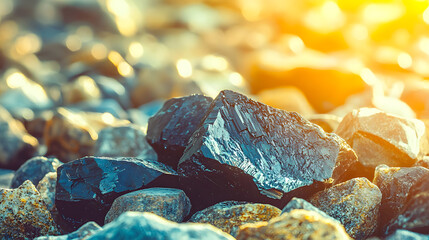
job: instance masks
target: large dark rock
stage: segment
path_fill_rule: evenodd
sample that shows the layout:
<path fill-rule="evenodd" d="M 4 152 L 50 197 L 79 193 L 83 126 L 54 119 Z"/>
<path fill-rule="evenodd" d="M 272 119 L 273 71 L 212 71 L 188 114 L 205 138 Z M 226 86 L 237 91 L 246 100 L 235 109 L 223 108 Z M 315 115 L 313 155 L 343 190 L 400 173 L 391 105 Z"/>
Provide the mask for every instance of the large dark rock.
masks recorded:
<path fill-rule="evenodd" d="M 174 187 L 178 180 L 175 171 L 158 162 L 140 159 L 130 158 L 85 157 L 60 166 L 57 171 L 58 175 L 56 188 L 55 203 L 59 213 L 64 222 L 62 224 L 64 228 L 76 229 L 86 222 L 90 221 L 94 221 L 102 225 L 105 217 L 113 202 L 118 197 L 132 191 L 144 188 L 157 187 Z"/>
<path fill-rule="evenodd" d="M 308 196 L 322 187 L 321 183 L 333 177 L 338 180 L 346 177 L 346 171 L 357 162 L 355 153 L 343 140 L 334 134 L 327 134 L 319 127 L 309 122 L 296 113 L 276 109 L 250 99 L 240 94 L 230 91 L 222 91 L 213 102 L 198 130 L 192 136 L 177 168 L 181 175 L 187 176 L 185 185 L 193 206 L 198 210 L 222 201 L 229 200 L 269 203 L 282 208 L 292 196 Z"/>
<path fill-rule="evenodd" d="M 177 164 L 185 149 L 191 136 L 198 127 L 212 101 L 211 98 L 200 95 L 192 95 L 186 97 L 169 99 L 163 106 L 152 118 L 149 119 L 147 135 L 148 142 L 153 146 L 159 157 L 159 161 L 169 165 L 177 169 Z"/>
<path fill-rule="evenodd" d="M 47 173 L 52 172 L 56 172 L 57 168 L 63 164 L 56 158 L 48 158 L 41 156 L 38 157 L 34 157 L 30 159 L 26 162 L 16 171 L 11 183 L 11 188 L 16 188 L 20 186 L 24 181 L 29 180 L 36 186 L 39 182 Z"/>

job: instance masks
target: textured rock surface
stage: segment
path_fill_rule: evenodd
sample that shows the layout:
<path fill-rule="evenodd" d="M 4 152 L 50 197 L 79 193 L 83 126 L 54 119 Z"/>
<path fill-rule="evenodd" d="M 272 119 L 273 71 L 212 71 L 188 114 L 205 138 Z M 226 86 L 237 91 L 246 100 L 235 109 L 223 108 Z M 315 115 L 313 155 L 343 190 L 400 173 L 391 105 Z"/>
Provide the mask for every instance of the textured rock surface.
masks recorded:
<path fill-rule="evenodd" d="M 19 188 L 11 190 L 0 189 L 0 239 L 24 239 L 33 238 L 44 235 L 55 235 L 59 234 L 59 230 L 55 224 L 41 196 L 33 184 L 29 181 L 25 181 Z"/>
<path fill-rule="evenodd" d="M 235 236 L 238 230 L 238 227 L 242 225 L 247 223 L 251 223 L 263 221 L 268 221 L 273 218 L 279 216 L 281 212 L 279 208 L 266 204 L 255 204 L 240 202 L 226 201 L 228 202 L 222 202 L 200 211 L 196 213 L 191 217 L 190 222 L 207 223 L 211 224 L 225 232 Z"/>
<path fill-rule="evenodd" d="M 408 193 L 411 187 L 422 178 L 429 177 L 429 169 L 421 167 L 400 168 L 398 167 L 389 167 L 385 165 L 379 165 L 376 169 L 373 183 L 377 185 L 382 193 L 382 200 L 380 208 L 380 227 L 384 227 L 391 219 L 396 217 L 404 206 L 408 196 Z"/>
<path fill-rule="evenodd" d="M 93 222 L 87 222 L 77 230 L 74 232 L 70 233 L 66 235 L 56 236 L 44 236 L 36 238 L 35 240 L 81 240 L 86 239 L 91 235 L 92 235 L 98 231 L 102 229 L 101 228 L 97 223 Z"/>
<path fill-rule="evenodd" d="M 51 173 L 47 173 L 43 179 L 39 181 L 37 187 L 36 187 L 44 201 L 54 220 L 58 222 L 58 212 L 55 205 L 55 193 L 56 189 L 57 173 L 55 172 L 49 172 Z"/>
<path fill-rule="evenodd" d="M 322 216 L 322 217 L 330 219 L 334 221 L 338 221 L 337 219 L 333 218 L 313 205 L 307 201 L 303 199 L 297 198 L 292 198 L 290 202 L 283 208 L 281 214 L 285 214 L 290 212 L 293 210 L 298 209 L 302 209 L 310 211 L 316 212 Z"/>
<path fill-rule="evenodd" d="M 171 99 L 165 102 L 163 106 L 153 117 L 149 119 L 147 137 L 149 143 L 153 146 L 159 157 L 159 161 L 171 166 L 177 169 L 177 164 L 185 149 L 191 136 L 198 127 L 213 99 L 211 98 L 200 95 L 193 95 L 185 97 Z"/>
<path fill-rule="evenodd" d="M 356 239 L 364 239 L 372 235 L 377 228 L 379 213 L 379 209 L 382 197 L 382 195 L 378 187 L 365 178 L 355 178 L 317 193 L 310 199 L 310 203 L 317 207 L 342 223 L 350 236 Z"/>
<path fill-rule="evenodd" d="M 185 151 L 180 161 L 178 171 L 192 180 L 186 185 L 191 189 L 189 195 L 193 205 L 198 204 L 212 204 L 226 200 L 232 200 L 270 203 L 283 207 L 289 195 L 310 194 L 314 192 L 315 182 L 322 182 L 332 177 L 337 179 L 342 177 L 348 168 L 356 162 L 356 156 L 344 141 L 335 135 L 327 134 L 319 127 L 307 121 L 296 113 L 282 111 L 254 101 L 240 94 L 230 91 L 222 91 L 213 102 L 199 129 L 193 134 Z M 198 196 L 190 196 L 193 192 L 199 193 Z M 295 190 L 294 194 L 286 194 Z"/>
<path fill-rule="evenodd" d="M 425 235 L 416 233 L 400 229 L 402 230 L 398 230 L 394 233 L 386 238 L 386 240 L 429 240 L 429 235 Z"/>
<path fill-rule="evenodd" d="M 425 127 L 424 123 L 415 119 L 407 119 L 384 113 L 379 110 L 370 108 L 361 108 L 346 115 L 335 132 L 349 143 L 356 152 L 358 156 L 359 161 L 365 166 L 372 169 L 381 164 L 385 164 L 392 167 L 407 167 L 412 166 L 420 155 L 420 145 L 422 144 Z"/>
<path fill-rule="evenodd" d="M 116 198 L 131 191 L 143 188 L 158 187 L 165 187 L 175 185 L 177 181 L 177 175 L 173 170 L 158 162 L 132 158 L 85 157 L 60 166 L 57 171 L 58 175 L 56 188 L 55 203 L 59 213 L 64 221 L 63 226 L 65 229 L 69 226 L 75 230 L 87 221 L 94 221 L 101 225 L 103 224 L 105 217 L 113 202 Z"/>
<path fill-rule="evenodd" d="M 12 188 L 15 188 L 21 185 L 24 181 L 29 180 L 36 186 L 39 182 L 47 173 L 52 172 L 56 172 L 57 168 L 62 164 L 58 159 L 54 158 L 48 158 L 41 156 L 37 157 L 33 157 L 26 162 L 16 171 L 13 179 L 11 185 Z"/>
<path fill-rule="evenodd" d="M 11 182 L 13 178 L 14 174 L 14 170 L 0 169 L 0 188 L 10 188 Z"/>
<path fill-rule="evenodd" d="M 293 210 L 289 213 L 283 214 L 267 222 L 263 222 L 251 224 L 248 224 L 241 226 L 236 240 L 263 240 L 267 239 L 276 240 L 291 239 L 295 240 L 302 239 L 347 239 L 351 239 L 346 232 L 343 226 L 336 221 L 326 218 L 315 212 L 300 209 L 298 210 Z"/>
<path fill-rule="evenodd" d="M 147 141 L 143 129 L 136 125 L 128 125 L 126 126 L 112 127 L 108 127 L 101 130 L 98 135 L 98 139 L 95 144 L 94 149 L 94 156 L 115 157 L 140 157 L 146 159 L 153 160 L 157 160 L 157 156 L 156 153 Z"/>
<path fill-rule="evenodd" d="M 169 188 L 151 188 L 147 189 L 136 191 L 120 196 L 113 202 L 112 206 L 106 216 L 105 220 L 105 224 L 111 222 L 123 213 L 127 211 L 146 212 L 150 212 L 174 222 L 181 222 L 189 214 L 191 207 L 190 200 L 182 190 Z"/>
<path fill-rule="evenodd" d="M 233 240 L 234 238 L 218 229 L 208 224 L 188 223 L 179 224 L 167 220 L 152 213 L 126 212 L 113 222 L 110 223 L 104 226 L 102 230 L 88 238 L 88 240 L 108 240 L 125 239 L 144 240 L 148 239 L 157 240 L 191 240 L 195 239 L 216 240 Z"/>

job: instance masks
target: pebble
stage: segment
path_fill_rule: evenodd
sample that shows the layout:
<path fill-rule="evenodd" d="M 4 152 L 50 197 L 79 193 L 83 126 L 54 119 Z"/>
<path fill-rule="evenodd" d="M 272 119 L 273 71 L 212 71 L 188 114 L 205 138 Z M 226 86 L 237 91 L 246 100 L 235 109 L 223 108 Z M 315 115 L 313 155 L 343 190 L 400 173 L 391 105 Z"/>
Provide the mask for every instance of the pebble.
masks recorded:
<path fill-rule="evenodd" d="M 29 180 L 36 186 L 39 182 L 47 173 L 52 172 L 56 172 L 57 168 L 63 164 L 56 158 L 49 158 L 41 156 L 37 156 L 39 157 L 34 157 L 25 162 L 15 173 L 14 177 L 12 180 L 11 187 L 16 188 L 20 186 L 24 181 Z"/>

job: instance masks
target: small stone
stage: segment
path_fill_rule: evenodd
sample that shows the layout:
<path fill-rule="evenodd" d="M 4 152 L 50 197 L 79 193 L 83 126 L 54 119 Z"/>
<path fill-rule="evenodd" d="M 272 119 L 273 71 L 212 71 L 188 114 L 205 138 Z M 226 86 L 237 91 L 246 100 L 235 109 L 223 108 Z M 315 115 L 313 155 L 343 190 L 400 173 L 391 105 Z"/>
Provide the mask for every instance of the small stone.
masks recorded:
<path fill-rule="evenodd" d="M 158 162 L 142 159 L 128 158 L 86 157 L 62 165 L 57 169 L 58 176 L 56 188 L 55 203 L 60 215 L 63 220 L 62 227 L 66 229 L 70 228 L 74 230 L 89 221 L 94 221 L 101 225 L 103 224 L 106 215 L 115 199 L 122 195 L 132 191 L 144 188 L 159 187 L 175 187 L 178 180 L 175 171 Z"/>
<path fill-rule="evenodd" d="M 372 235 L 376 230 L 378 225 L 379 211 L 382 195 L 378 187 L 365 178 L 355 178 L 336 185 L 323 191 L 316 193 L 310 200 L 311 203 L 322 211 L 341 222 L 350 236 L 356 239 L 364 239 Z"/>
<path fill-rule="evenodd" d="M 11 183 L 14 176 L 14 171 L 12 170 L 4 169 L 0 169 L 0 188 L 5 188 L 7 189 L 11 187 Z"/>
<path fill-rule="evenodd" d="M 211 98 L 200 95 L 193 95 L 185 97 L 171 99 L 165 102 L 162 108 L 154 116 L 149 119 L 147 134 L 148 141 L 153 147 L 158 154 L 160 163 L 162 162 L 176 169 L 178 162 L 186 147 L 191 136 L 199 126 L 212 101 Z"/>
<path fill-rule="evenodd" d="M 89 100 L 100 99 L 101 97 L 101 93 L 99 89 L 94 80 L 90 77 L 84 75 L 63 85 L 62 86 L 62 91 L 63 101 L 64 105 L 68 105 Z"/>
<path fill-rule="evenodd" d="M 57 168 L 63 164 L 56 158 L 48 158 L 41 156 L 37 156 L 39 157 L 34 157 L 30 159 L 26 162 L 16 171 L 13 179 L 11 185 L 12 188 L 16 188 L 20 186 L 24 181 L 29 180 L 36 186 L 39 182 L 47 173 L 52 172 L 56 172 Z"/>
<path fill-rule="evenodd" d="M 266 204 L 255 204 L 243 202 L 229 201 L 222 202 L 200 211 L 194 214 L 189 221 L 199 223 L 208 223 L 233 236 L 237 235 L 238 227 L 247 223 L 253 223 L 263 221 L 268 221 L 273 218 L 279 216 L 281 211 L 276 207 Z"/>
<path fill-rule="evenodd" d="M 341 137 L 345 139 L 356 152 L 359 161 L 372 175 L 376 166 L 383 164 L 393 167 L 408 167 L 413 165 L 421 155 L 421 146 L 425 129 L 424 123 L 416 119 L 408 119 L 388 114 L 376 109 L 366 108 L 361 108 L 346 115 L 335 132 Z"/>
<path fill-rule="evenodd" d="M 311 122 L 318 125 L 319 126 L 326 132 L 330 133 L 335 131 L 338 127 L 342 119 L 339 117 L 335 115 L 329 114 L 315 114 L 310 116 L 306 118 Z"/>
<path fill-rule="evenodd" d="M 314 212 L 316 212 L 322 216 L 322 217 L 330 219 L 334 221 L 339 221 L 337 219 L 333 218 L 313 205 L 307 201 L 303 199 L 293 197 L 291 200 L 282 210 L 281 214 L 285 214 L 290 212 L 293 210 L 298 209 L 302 209 Z"/>
<path fill-rule="evenodd" d="M 381 165 L 376 168 L 373 183 L 377 185 L 382 193 L 382 200 L 380 208 L 380 227 L 382 228 L 391 220 L 399 214 L 406 202 L 410 188 L 422 178 L 429 177 L 429 170 L 422 167 L 399 168 L 401 167 L 389 167 L 385 165 Z"/>
<path fill-rule="evenodd" d="M 150 212 L 174 222 L 182 222 L 185 217 L 189 214 L 191 208 L 191 204 L 189 199 L 183 191 L 179 189 L 165 188 L 150 188 L 147 189 L 136 191 L 123 195 L 114 200 L 112 206 L 107 214 L 104 222 L 106 224 L 113 221 L 123 213 L 127 211 L 146 212 Z"/>
<path fill-rule="evenodd" d="M 59 234 L 59 230 L 53 220 L 52 217 L 39 193 L 30 181 L 25 181 L 19 188 L 10 190 L 0 189 L 0 239 L 26 239 L 46 235 L 55 235 Z"/>
<path fill-rule="evenodd" d="M 208 224 L 190 223 L 184 223 L 180 224 L 167 220 L 152 213 L 130 212 L 125 212 L 114 221 L 104 226 L 102 230 L 89 237 L 87 240 L 110 240 L 123 239 L 144 240 L 148 239 L 155 240 L 192 240 L 196 239 L 215 240 L 233 240 L 234 238 L 218 229 Z"/>
<path fill-rule="evenodd" d="M 230 91 L 222 91 L 213 102 L 198 130 L 194 132 L 184 153 L 179 163 L 178 170 L 181 175 L 188 177 L 184 179 L 188 194 L 194 207 L 199 210 L 219 202 L 229 200 L 268 203 L 282 208 L 293 196 L 307 197 L 322 188 L 325 182 L 331 178 L 338 179 L 344 178 L 347 172 L 357 161 L 353 150 L 340 138 L 334 134 L 327 134 L 319 127 L 309 122 L 296 113 L 276 109 L 250 99 L 240 94 Z"/>
<path fill-rule="evenodd" d="M 59 217 L 58 212 L 55 205 L 55 193 L 56 189 L 57 173 L 55 172 L 49 172 L 44 176 L 42 180 L 40 180 L 36 188 L 39 192 L 52 216 L 55 221 L 58 222 Z"/>
<path fill-rule="evenodd" d="M 275 240 L 292 239 L 290 240 L 311 239 L 331 240 L 334 239 L 351 239 L 341 224 L 328 218 L 325 218 L 316 212 L 301 209 L 297 209 L 272 219 L 268 222 L 262 222 L 250 224 L 246 224 L 240 227 L 237 237 L 237 240 L 264 240 L 266 239 Z"/>
<path fill-rule="evenodd" d="M 103 129 L 99 132 L 97 141 L 94 147 L 94 156 L 115 157 L 138 157 L 151 160 L 157 160 L 157 154 L 149 144 L 146 139 L 143 129 L 136 125 L 125 125 L 127 126 L 112 127 L 108 127 Z"/>
<path fill-rule="evenodd" d="M 396 232 L 386 238 L 386 240 L 429 240 L 429 235 L 420 234 L 405 230 L 401 229 L 396 231 L 394 231 Z"/>
<path fill-rule="evenodd" d="M 35 240 L 81 240 L 86 239 L 90 236 L 99 231 L 102 229 L 97 223 L 91 221 L 86 223 L 77 230 L 73 232 L 66 235 L 56 236 L 44 236 L 33 239 Z"/>

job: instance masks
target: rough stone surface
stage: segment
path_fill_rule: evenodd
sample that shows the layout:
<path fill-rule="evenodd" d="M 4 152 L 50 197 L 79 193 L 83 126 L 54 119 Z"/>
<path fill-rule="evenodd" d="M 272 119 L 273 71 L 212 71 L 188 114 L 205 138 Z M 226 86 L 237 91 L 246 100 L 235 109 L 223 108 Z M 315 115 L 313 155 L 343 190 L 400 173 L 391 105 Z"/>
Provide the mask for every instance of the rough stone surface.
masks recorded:
<path fill-rule="evenodd" d="M 86 222 L 90 221 L 94 221 L 101 225 L 103 224 L 105 217 L 113 202 L 118 197 L 132 191 L 144 188 L 157 187 L 169 187 L 177 183 L 177 175 L 173 170 L 158 162 L 133 158 L 85 157 L 60 166 L 57 171 L 58 175 L 56 188 L 55 203 L 59 213 L 64 221 L 62 225 L 63 228 L 71 227 L 74 230 Z"/>
<path fill-rule="evenodd" d="M 302 209 L 310 211 L 316 212 L 322 216 L 322 217 L 330 219 L 334 221 L 338 221 L 337 219 L 333 218 L 313 205 L 307 201 L 303 199 L 297 198 L 292 198 L 290 202 L 282 209 L 282 214 L 288 213 L 296 209 Z"/>
<path fill-rule="evenodd" d="M 55 205 L 55 193 L 56 189 L 57 173 L 55 172 L 51 172 L 46 174 L 44 178 L 40 180 L 36 188 L 39 192 L 52 216 L 55 221 L 58 222 L 58 212 Z"/>
<path fill-rule="evenodd" d="M 190 222 L 207 223 L 211 224 L 225 232 L 235 236 L 238 230 L 238 227 L 244 224 L 249 223 L 253 223 L 263 221 L 268 221 L 273 218 L 279 216 L 281 212 L 279 208 L 266 204 L 254 204 L 242 202 L 226 201 L 227 202 L 222 202 L 200 211 L 196 213 L 191 217 Z"/>
<path fill-rule="evenodd" d="M 316 212 L 301 209 L 297 209 L 285 214 L 283 214 L 267 222 L 248 224 L 241 226 L 236 240 L 263 240 L 268 239 L 273 240 L 294 239 L 292 240 L 311 239 L 339 239 L 351 239 L 346 232 L 343 226 L 336 221 L 332 221 L 330 218 L 325 218 Z"/>
<path fill-rule="evenodd" d="M 319 127 L 309 122 L 296 113 L 276 109 L 254 101 L 240 94 L 230 91 L 222 91 L 213 102 L 198 130 L 193 134 L 179 164 L 179 173 L 192 179 L 187 185 L 191 193 L 198 192 L 199 196 L 190 196 L 193 205 L 198 204 L 213 204 L 221 201 L 230 200 L 246 201 L 268 203 L 283 207 L 291 195 L 310 194 L 315 192 L 316 185 L 332 177 L 338 179 L 343 177 L 349 167 L 356 163 L 356 156 L 351 148 L 344 141 L 334 134 L 327 134 Z"/>
<path fill-rule="evenodd" d="M 364 239 L 372 235 L 377 228 L 380 202 L 381 204 L 382 195 L 378 187 L 365 178 L 355 178 L 336 185 L 323 191 L 317 193 L 310 199 L 310 203 L 317 207 L 342 223 L 350 236 L 356 239 Z"/>
<path fill-rule="evenodd" d="M 399 229 L 401 230 L 394 231 L 396 232 L 386 238 L 386 240 L 429 240 L 429 235 L 420 234 L 412 232 L 405 230 Z"/>
<path fill-rule="evenodd" d="M 179 160 L 185 149 L 191 136 L 198 127 L 213 99 L 202 95 L 192 95 L 185 97 L 171 99 L 165 102 L 163 106 L 154 116 L 149 119 L 148 125 L 147 138 L 150 144 L 153 146 L 159 157 L 159 161 L 176 168 Z"/>
<path fill-rule="evenodd" d="M 19 188 L 10 190 L 0 189 L 0 239 L 29 239 L 44 235 L 55 235 L 59 234 L 59 230 L 53 220 L 52 217 L 35 186 L 29 181 L 25 181 Z"/>
<path fill-rule="evenodd" d="M 429 169 L 421 167 L 399 168 L 401 167 L 389 167 L 385 165 L 379 165 L 376 169 L 373 183 L 377 185 L 382 193 L 382 200 L 380 208 L 380 227 L 384 227 L 388 222 L 399 214 L 406 202 L 410 188 L 418 181 L 422 178 L 429 177 Z"/>
<path fill-rule="evenodd" d="M 48 158 L 41 156 L 37 156 L 39 157 L 34 157 L 25 162 L 15 173 L 15 174 L 10 187 L 15 188 L 21 185 L 24 181 L 29 180 L 36 186 L 39 182 L 47 173 L 52 172 L 56 172 L 57 168 L 62 164 L 58 159 L 54 158 Z"/>
<path fill-rule="evenodd" d="M 14 170 L 0 169 L 0 188 L 10 188 L 11 182 L 13 178 L 14 174 Z"/>
<path fill-rule="evenodd" d="M 174 222 L 169 221 L 152 213 L 126 212 L 114 221 L 104 226 L 102 230 L 89 237 L 88 240 L 110 240 L 122 239 L 145 240 L 149 239 L 156 240 L 192 240 L 196 239 L 215 240 L 233 240 L 234 238 L 218 229 L 208 224 L 188 223 L 179 224 Z"/>
<path fill-rule="evenodd" d="M 97 223 L 93 222 L 88 222 L 82 226 L 77 230 L 74 232 L 70 233 L 66 235 L 56 236 L 44 236 L 36 238 L 35 240 L 82 240 L 86 239 L 98 231 L 102 229 L 101 228 Z"/>
<path fill-rule="evenodd" d="M 181 222 L 189 213 L 191 208 L 191 204 L 189 199 L 183 191 L 179 189 L 165 188 L 150 188 L 148 189 L 140 190 L 123 195 L 119 197 L 113 202 L 112 206 L 106 216 L 105 220 L 105 224 L 111 222 L 123 213 L 127 211 L 150 212 L 174 222 Z"/>
<path fill-rule="evenodd" d="M 423 135 L 425 131 L 425 127 L 424 123 L 416 119 L 410 119 L 399 117 L 382 112 L 380 110 L 369 108 L 361 108 L 346 115 L 335 132 L 349 143 L 356 152 L 358 156 L 359 161 L 366 167 L 373 169 L 380 164 L 385 164 L 391 167 L 408 167 L 413 165 L 420 156 L 421 145 L 423 140 Z"/>
<path fill-rule="evenodd" d="M 157 156 L 156 153 L 147 141 L 143 129 L 136 125 L 128 125 L 126 126 L 112 127 L 108 127 L 101 130 L 98 135 L 98 139 L 94 147 L 94 156 L 115 157 L 139 157 L 152 160 L 157 160 Z"/>

